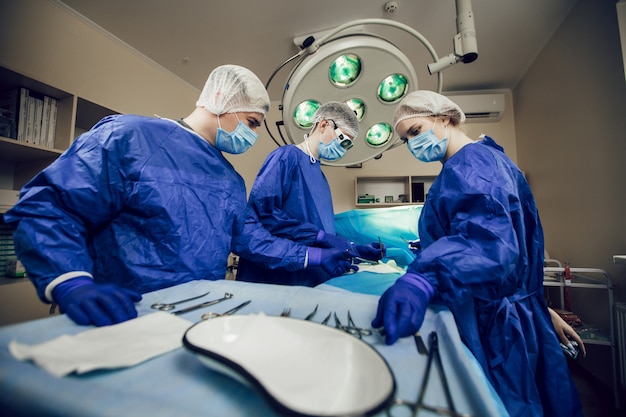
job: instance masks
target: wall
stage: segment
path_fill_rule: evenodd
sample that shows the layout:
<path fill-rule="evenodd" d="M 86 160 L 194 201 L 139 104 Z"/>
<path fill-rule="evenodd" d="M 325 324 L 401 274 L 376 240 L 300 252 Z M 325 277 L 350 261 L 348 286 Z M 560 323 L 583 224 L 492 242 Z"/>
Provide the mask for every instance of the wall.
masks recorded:
<path fill-rule="evenodd" d="M 616 14 L 615 0 L 580 0 L 541 53 L 513 92 L 515 111 L 518 163 L 527 174 L 535 196 L 544 228 L 546 247 L 552 258 L 570 262 L 572 266 L 604 269 L 613 277 L 615 301 L 626 301 L 626 266 L 613 264 L 612 255 L 626 253 L 626 205 L 624 156 L 626 152 L 625 130 L 626 89 Z M 576 290 L 572 308 L 582 319 L 608 330 L 608 304 L 606 293 L 600 290 Z M 576 360 L 610 386 L 612 364 L 606 347 L 587 344 L 588 356 Z"/>
<path fill-rule="evenodd" d="M 614 0 L 580 0 L 513 92 L 515 111 L 518 163 L 526 171 L 537 202 L 544 228 L 546 245 L 551 257 L 570 262 L 574 266 L 606 269 L 614 277 L 616 300 L 626 301 L 626 268 L 612 263 L 612 255 L 626 253 L 626 198 L 624 182 L 626 172 L 623 158 L 626 153 L 625 129 L 626 89 Z"/>
<path fill-rule="evenodd" d="M 200 91 L 130 48 L 126 47 L 106 33 L 95 28 L 58 5 L 46 0 L 3 0 L 0 5 L 0 65 L 21 73 L 29 77 L 82 97 L 118 112 L 176 117 L 190 113 Z"/>

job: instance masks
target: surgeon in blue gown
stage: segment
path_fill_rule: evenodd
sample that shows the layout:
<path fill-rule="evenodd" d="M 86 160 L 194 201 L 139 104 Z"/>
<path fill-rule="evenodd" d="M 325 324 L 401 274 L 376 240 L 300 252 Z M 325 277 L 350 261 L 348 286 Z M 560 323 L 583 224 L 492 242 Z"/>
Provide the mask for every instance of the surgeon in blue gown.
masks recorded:
<path fill-rule="evenodd" d="M 320 158 L 333 162 L 344 156 L 358 135 L 358 121 L 354 113 L 347 105 L 337 102 L 329 102 L 320 106 L 314 115 L 312 129 L 304 137 L 304 141 L 296 145 L 281 146 L 269 155 L 259 172 L 251 190 L 248 202 L 244 233 L 237 239 L 235 251 L 240 257 L 236 280 L 291 285 L 315 286 L 351 270 L 353 257 L 359 256 L 369 259 L 381 259 L 382 255 L 378 244 L 356 245 L 335 234 L 334 215 L 331 191 L 320 165 Z"/>
<path fill-rule="evenodd" d="M 543 266 L 544 244 L 542 227 L 531 190 L 522 173 L 491 138 L 484 136 L 474 142 L 461 129 L 465 116 L 459 107 L 445 96 L 429 91 L 417 91 L 407 95 L 397 107 L 394 117 L 394 127 L 413 155 L 423 162 L 441 161 L 443 168 L 430 189 L 419 220 L 419 233 L 422 248 L 403 276 L 381 296 L 373 327 L 385 327 L 386 343 L 393 344 L 398 338 L 412 335 L 420 329 L 428 302 L 444 304 L 454 315 L 462 340 L 477 359 L 511 416 L 569 417 L 582 415 L 582 407 L 553 327 L 543 296 Z"/>
<path fill-rule="evenodd" d="M 109 325 L 137 317 L 135 304 L 143 293 L 193 280 L 216 280 L 225 278 L 228 256 L 232 249 L 232 240 L 243 228 L 246 199 L 245 182 L 225 158 L 223 152 L 234 154 L 246 151 L 256 141 L 257 131 L 269 108 L 269 97 L 262 82 L 247 68 L 224 64 L 211 72 L 192 113 L 184 119 L 175 120 L 131 115 L 108 116 L 75 140 L 68 150 L 24 186 L 16 206 L 4 215 L 5 222 L 16 226 L 14 238 L 17 255 L 24 265 L 42 301 L 56 304 L 77 324 Z"/>

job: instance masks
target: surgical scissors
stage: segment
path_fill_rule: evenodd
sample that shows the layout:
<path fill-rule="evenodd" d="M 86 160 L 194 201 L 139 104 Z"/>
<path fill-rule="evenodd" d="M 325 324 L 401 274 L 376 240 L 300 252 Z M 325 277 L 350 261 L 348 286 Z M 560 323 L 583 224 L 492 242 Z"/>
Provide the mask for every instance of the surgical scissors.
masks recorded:
<path fill-rule="evenodd" d="M 207 307 L 218 303 L 231 298 L 233 297 L 233 294 L 229 293 L 225 293 L 224 297 L 215 300 L 209 301 L 191 306 L 174 312 L 171 314 L 177 315 L 182 314 L 193 311 L 198 309 Z"/>
<path fill-rule="evenodd" d="M 375 260 L 363 258 L 364 257 L 355 256 L 351 258 L 351 264 L 353 265 L 364 264 L 377 265 L 380 263 L 379 260 Z M 381 251 L 381 258 L 387 257 L 386 256 L 386 248 L 379 235 L 378 237 L 378 242 L 379 248 Z"/>
<path fill-rule="evenodd" d="M 234 313 L 251 303 L 251 300 L 249 300 L 225 312 L 220 314 L 221 313 L 209 312 L 205 313 L 201 316 L 202 320 L 207 320 L 215 318 L 234 314 Z"/>
<path fill-rule="evenodd" d="M 169 311 L 175 308 L 176 305 L 182 303 L 198 299 L 207 295 L 211 292 L 209 290 L 205 293 L 200 295 L 185 299 L 177 301 L 170 303 L 164 303 L 160 302 L 152 304 L 151 308 L 160 310 L 165 311 Z"/>
<path fill-rule="evenodd" d="M 334 313 L 335 327 L 361 339 L 364 336 L 368 336 L 372 335 L 372 330 L 365 328 L 361 328 L 356 325 L 352 318 L 349 309 L 348 311 L 348 321 L 347 325 L 343 325 L 340 321 L 335 311 Z"/>
<path fill-rule="evenodd" d="M 409 409 L 413 417 L 417 416 L 420 410 L 427 410 L 442 415 L 453 417 L 472 417 L 468 414 L 457 412 L 450 392 L 449 387 L 444 371 L 439 350 L 437 333 L 433 331 L 429 336 L 429 350 L 427 363 L 418 398 L 415 403 L 400 399 L 396 399 L 387 409 L 386 412 L 389 417 L 393 417 L 393 409 L 397 407 L 404 407 Z M 435 361 L 440 377 L 443 389 L 449 408 L 428 405 L 424 403 L 424 399 L 429 378 L 430 371 L 433 360 Z"/>

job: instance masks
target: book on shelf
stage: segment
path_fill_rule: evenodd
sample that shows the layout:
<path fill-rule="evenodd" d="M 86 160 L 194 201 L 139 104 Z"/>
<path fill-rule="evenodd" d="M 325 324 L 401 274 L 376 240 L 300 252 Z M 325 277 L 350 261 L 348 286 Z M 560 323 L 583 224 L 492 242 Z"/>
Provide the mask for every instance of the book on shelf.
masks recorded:
<path fill-rule="evenodd" d="M 19 92 L 16 88 L 11 90 L 0 93 L 0 136 L 15 139 L 17 139 L 17 127 L 16 123 L 19 112 L 19 102 L 20 104 Z"/>
<path fill-rule="evenodd" d="M 58 110 L 58 99 L 32 91 L 25 87 L 21 87 L 0 93 L 0 121 L 8 119 L 6 123 L 9 127 L 0 131 L 9 134 L 0 136 L 16 139 L 17 141 L 50 148 L 54 148 L 54 143 L 56 128 L 56 121 Z"/>
<path fill-rule="evenodd" d="M 33 119 L 32 143 L 36 145 L 41 145 L 41 136 L 43 113 L 43 99 L 34 98 L 35 106 L 34 108 L 35 112 Z"/>
<path fill-rule="evenodd" d="M 55 138 L 57 117 L 59 101 L 53 98 L 50 98 L 50 112 L 48 120 L 48 126 L 46 142 L 46 146 L 50 148 L 55 148 Z"/>
<path fill-rule="evenodd" d="M 17 125 L 17 140 L 22 142 L 26 142 L 26 128 L 28 117 L 28 105 L 29 89 L 22 87 L 20 90 L 20 96 L 19 111 Z"/>
<path fill-rule="evenodd" d="M 41 128 L 39 136 L 39 144 L 42 146 L 47 146 L 47 138 L 49 126 L 50 108 L 50 97 L 44 96 L 43 102 L 42 117 Z"/>
<path fill-rule="evenodd" d="M 34 135 L 35 125 L 35 117 L 36 113 L 35 109 L 36 105 L 36 98 L 30 94 L 27 101 L 27 110 L 26 129 L 24 137 L 24 142 L 32 144 Z"/>

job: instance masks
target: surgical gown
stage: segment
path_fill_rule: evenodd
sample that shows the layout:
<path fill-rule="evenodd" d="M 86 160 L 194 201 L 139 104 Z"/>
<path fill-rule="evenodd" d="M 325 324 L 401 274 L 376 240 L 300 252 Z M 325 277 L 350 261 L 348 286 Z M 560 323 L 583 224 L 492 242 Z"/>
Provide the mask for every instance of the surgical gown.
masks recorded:
<path fill-rule="evenodd" d="M 329 233 L 335 234 L 334 215 L 330 188 L 318 161 L 311 163 L 309 156 L 293 145 L 278 147 L 269 155 L 259 172 L 251 190 L 248 202 L 244 232 L 237 241 L 235 251 L 240 257 L 236 280 L 291 285 L 315 286 L 331 278 L 322 268 L 314 267 L 303 269 L 308 246 L 313 246 L 320 228 Z"/>
<path fill-rule="evenodd" d="M 408 272 L 416 272 L 428 279 L 435 289 L 434 303 L 444 303 L 454 314 L 462 339 L 477 359 L 512 416 L 529 416 L 569 417 L 582 415 L 580 401 L 572 381 L 543 298 L 543 231 L 531 190 L 522 173 L 491 138 L 486 137 L 481 141 L 465 146 L 444 163 L 440 174 L 432 185 L 419 220 L 419 233 L 423 249 L 408 268 Z"/>
<path fill-rule="evenodd" d="M 83 271 L 91 274 L 96 282 L 110 282 L 142 292 L 147 292 L 189 281 L 202 279 L 213 280 L 225 278 L 228 256 L 232 248 L 232 237 L 240 233 L 243 227 L 246 199 L 245 182 L 218 150 L 198 135 L 170 120 L 128 115 L 107 116 L 90 130 L 75 140 L 71 147 L 23 188 L 17 205 L 5 214 L 5 221 L 18 224 L 14 236 L 17 254 L 24 264 L 40 298 L 46 302 L 45 289 L 53 280 L 63 274 Z"/>

